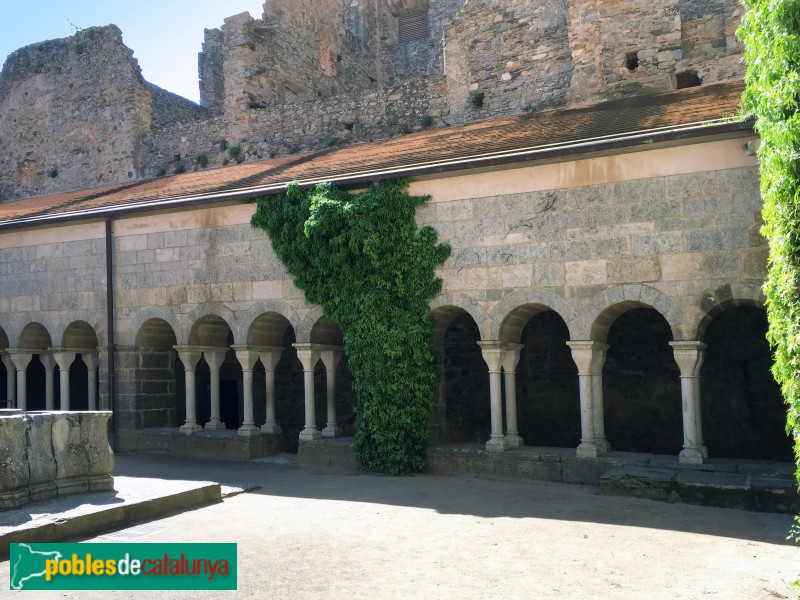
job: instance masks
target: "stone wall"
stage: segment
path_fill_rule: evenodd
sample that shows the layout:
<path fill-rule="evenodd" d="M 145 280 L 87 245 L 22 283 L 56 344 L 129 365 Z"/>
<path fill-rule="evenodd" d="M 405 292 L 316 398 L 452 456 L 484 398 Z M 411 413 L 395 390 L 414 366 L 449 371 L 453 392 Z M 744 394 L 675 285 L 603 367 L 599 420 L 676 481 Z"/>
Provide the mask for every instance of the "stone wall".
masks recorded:
<path fill-rule="evenodd" d="M 0 77 L 0 200 L 173 173 L 178 171 L 379 139 L 420 129 L 627 96 L 660 92 L 686 85 L 741 79 L 744 69 L 735 31 L 743 10 L 736 0 L 658 0 L 648 3 L 637 0 L 559 0 L 552 2 L 477 0 L 269 0 L 260 19 L 244 13 L 228 18 L 220 29 L 207 29 L 199 63 L 202 108 L 145 82 L 117 27 L 84 29 L 71 38 L 34 44 L 11 55 Z M 428 14 L 428 38 L 399 43 L 398 19 L 418 13 Z M 219 149 L 220 139 L 239 152 Z"/>
<path fill-rule="evenodd" d="M 114 25 L 82 30 L 73 37 L 30 45 L 15 52 L 7 59 L 0 76 L 0 198 L 9 199 L 137 178 L 141 135 L 150 129 L 150 95 L 130 50 L 123 45 L 120 30 Z"/>
<path fill-rule="evenodd" d="M 114 465 L 114 458 L 108 442 L 107 427 L 111 412 L 66 412 L 62 413 L 28 413 L 16 415 L 0 415 L 0 445 L 4 458 L 4 467 L 0 474 L 0 509 L 22 506 L 29 502 L 91 491 L 105 491 L 113 489 L 113 480 L 110 475 Z"/>
<path fill-rule="evenodd" d="M 391 88 L 357 93 L 312 103 L 292 104 L 249 111 L 247 121 L 240 122 L 234 132 L 225 117 L 218 117 L 205 121 L 181 124 L 155 131 L 145 138 L 146 149 L 142 157 L 142 173 L 147 177 L 173 173 L 178 161 L 187 169 L 201 168 L 197 157 L 202 154 L 209 167 L 232 163 L 238 158 L 247 160 L 280 156 L 308 150 L 323 149 L 363 141 L 381 139 L 442 124 L 446 111 L 444 79 L 426 78 L 404 82 Z M 219 141 L 225 139 L 228 148 L 221 149 Z M 231 147 L 241 150 L 241 156 L 233 153 Z"/>
<path fill-rule="evenodd" d="M 439 273 L 443 279 L 443 293 L 432 301 L 433 314 L 460 314 L 475 327 L 464 339 L 523 341 L 526 347 L 519 373 L 529 372 L 519 389 L 521 426 L 531 414 L 540 420 L 544 411 L 558 424 L 575 415 L 574 388 L 570 407 L 556 406 L 568 400 L 565 389 L 548 389 L 537 361 L 561 351 L 559 370 L 570 371 L 561 345 L 539 330 L 536 344 L 522 328 L 539 312 L 552 309 L 565 324 L 571 340 L 614 341 L 611 325 L 633 308 L 653 308 L 665 321 L 673 340 L 702 340 L 705 324 L 718 313 L 737 304 L 761 305 L 767 248 L 759 232 L 761 207 L 756 160 L 741 152 L 743 138 L 481 173 L 468 173 L 413 183 L 412 193 L 432 194 L 431 203 L 418 209 L 418 223 L 432 225 L 454 250 Z M 156 215 L 140 215 L 114 221 L 114 266 L 118 424 L 121 429 L 180 423 L 181 377 L 171 346 L 190 343 L 218 346 L 249 343 L 253 322 L 266 313 L 278 315 L 298 343 L 310 343 L 321 311 L 307 304 L 274 253 L 266 236 L 248 225 L 253 205 L 237 204 Z M 95 330 L 99 346 L 105 344 L 103 225 L 83 224 L 0 234 L 0 338 L 12 348 L 30 347 L 22 340 L 27 327 L 39 323 L 40 350 L 61 344 L 67 325 L 81 319 Z M 297 359 L 280 367 L 279 408 L 288 432 L 303 425 Z M 486 416 L 485 380 L 447 390 L 448 401 L 467 405 Z M 476 353 L 469 364 L 445 364 L 445 378 L 485 372 Z M 210 317 L 221 333 L 216 341 L 197 336 Z M 146 336 L 157 350 L 144 355 L 142 332 L 156 324 L 163 334 Z M 521 394 L 552 397 L 526 406 Z M 341 418 L 348 417 L 348 394 L 342 389 Z M 465 428 L 451 432 L 468 440 L 474 433 Z M 575 422 L 559 439 L 574 437 Z M 532 424 L 525 429 L 535 437 L 540 430 Z M 282 337 L 261 345 L 281 345 Z M 320 396 L 317 416 L 324 418 Z M 619 361 L 610 355 L 609 368 Z"/>

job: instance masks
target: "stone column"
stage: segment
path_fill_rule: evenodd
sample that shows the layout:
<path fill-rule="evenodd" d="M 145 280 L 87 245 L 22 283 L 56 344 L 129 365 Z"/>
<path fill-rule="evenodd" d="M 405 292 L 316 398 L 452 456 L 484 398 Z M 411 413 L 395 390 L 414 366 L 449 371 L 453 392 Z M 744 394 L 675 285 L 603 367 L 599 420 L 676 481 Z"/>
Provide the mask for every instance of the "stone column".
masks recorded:
<path fill-rule="evenodd" d="M 50 354 L 42 353 L 39 355 L 39 359 L 45 370 L 45 401 L 47 411 L 51 411 L 55 410 L 54 403 L 54 369 L 56 362 Z"/>
<path fill-rule="evenodd" d="M 523 446 L 523 440 L 518 432 L 516 394 L 516 369 L 523 344 L 518 344 L 506 343 L 502 365 L 504 374 L 505 390 L 506 422 L 506 432 L 505 441 L 507 447 L 519 447 Z"/>
<path fill-rule="evenodd" d="M 26 373 L 27 368 L 33 356 L 33 351 L 17 350 L 8 349 L 9 356 L 16 369 L 16 387 L 17 397 L 16 408 L 23 411 L 27 411 L 27 399 L 26 390 L 27 386 Z"/>
<path fill-rule="evenodd" d="M 699 384 L 700 378 L 699 373 L 704 358 L 703 354 L 706 344 L 698 341 L 673 341 L 669 344 L 673 347 L 675 360 L 680 369 L 684 441 L 682 450 L 679 456 L 679 462 L 686 464 L 702 464 L 707 456 L 707 450 L 703 444 L 702 433 L 701 402 Z"/>
<path fill-rule="evenodd" d="M 70 368 L 75 359 L 76 353 L 71 351 L 56 349 L 51 349 L 53 357 L 60 369 L 60 411 L 70 411 L 70 395 L 69 374 Z"/>
<path fill-rule="evenodd" d="M 336 420 L 335 394 L 336 372 L 336 368 L 340 361 L 342 356 L 341 350 L 327 349 L 320 352 L 320 357 L 326 369 L 327 397 L 327 422 L 326 426 L 320 434 L 324 437 L 337 437 L 341 436 L 341 430 L 338 426 Z"/>
<path fill-rule="evenodd" d="M 317 439 L 321 436 L 320 432 L 317 428 L 316 424 L 314 400 L 314 369 L 320 357 L 320 352 L 312 347 L 312 344 L 292 344 L 297 350 L 298 358 L 303 366 L 304 373 L 305 411 L 305 426 L 299 435 L 300 441 L 309 441 Z"/>
<path fill-rule="evenodd" d="M 242 367 L 243 375 L 243 424 L 238 430 L 238 434 L 244 436 L 251 436 L 259 434 L 259 429 L 255 424 L 254 420 L 253 399 L 253 370 L 259 359 L 259 352 L 251 350 L 246 346 L 233 346 L 236 357 Z"/>
<path fill-rule="evenodd" d="M 573 360 L 578 368 L 581 411 L 581 442 L 576 451 L 577 457 L 597 457 L 608 452 L 610 448 L 604 436 L 604 419 L 602 397 L 602 370 L 608 346 L 607 344 L 591 341 L 568 341 L 567 344 L 571 350 Z"/>
<path fill-rule="evenodd" d="M 221 430 L 227 428 L 220 418 L 220 370 L 221 366 L 224 361 L 227 349 L 203 349 L 203 356 L 210 369 L 210 421 L 203 427 L 208 430 Z"/>
<path fill-rule="evenodd" d="M 486 444 L 486 452 L 502 452 L 507 448 L 503 432 L 502 399 L 502 384 L 501 379 L 502 373 L 503 343 L 498 341 L 479 341 L 478 345 L 482 348 L 482 355 L 489 368 L 490 388 L 491 426 L 491 435 Z"/>
<path fill-rule="evenodd" d="M 87 379 L 88 411 L 95 411 L 98 409 L 97 404 L 97 380 L 96 373 L 99 360 L 98 352 L 85 352 L 81 354 L 83 360 L 87 367 Z"/>
<path fill-rule="evenodd" d="M 275 411 L 275 369 L 282 355 L 283 349 L 275 347 L 259 348 L 259 357 L 265 369 L 266 391 L 266 418 L 265 422 L 261 427 L 261 431 L 265 433 L 276 434 L 281 433 L 281 429 L 276 420 Z"/>
<path fill-rule="evenodd" d="M 6 369 L 7 375 L 7 388 L 6 392 L 7 402 L 8 403 L 7 408 L 14 408 L 16 405 L 16 368 L 13 361 L 8 353 L 2 353 L 2 362 Z"/>
<path fill-rule="evenodd" d="M 196 410 L 196 385 L 195 368 L 201 357 L 202 353 L 200 350 L 187 346 L 174 346 L 180 359 L 184 366 L 185 372 L 186 420 L 185 424 L 180 427 L 180 431 L 188 435 L 201 429 L 200 425 L 197 423 Z"/>

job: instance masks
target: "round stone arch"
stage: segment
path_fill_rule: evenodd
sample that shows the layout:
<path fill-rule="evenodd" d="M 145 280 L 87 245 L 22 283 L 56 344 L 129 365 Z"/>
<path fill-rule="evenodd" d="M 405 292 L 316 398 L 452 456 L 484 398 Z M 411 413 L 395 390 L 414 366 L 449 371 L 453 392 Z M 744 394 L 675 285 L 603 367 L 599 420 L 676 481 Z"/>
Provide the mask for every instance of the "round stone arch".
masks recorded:
<path fill-rule="evenodd" d="M 45 351 L 53 345 L 52 340 L 51 329 L 41 322 L 35 321 L 31 321 L 23 327 L 19 333 L 17 340 L 17 347 L 20 348 Z"/>
<path fill-rule="evenodd" d="M 0 315 L 0 351 L 4 350 L 9 346 L 11 338 L 12 330 L 10 324 L 6 318 L 2 315 Z"/>
<path fill-rule="evenodd" d="M 688 335 L 693 335 L 693 339 L 702 341 L 709 325 L 714 318 L 727 309 L 739 306 L 750 306 L 766 310 L 764 293 L 761 285 L 728 284 L 706 289 L 700 296 L 699 300 L 696 304 L 697 308 L 686 321 L 685 328 Z"/>
<path fill-rule="evenodd" d="M 185 328 L 173 311 L 167 308 L 161 308 L 149 307 L 147 308 L 139 309 L 131 320 L 131 324 L 127 333 L 127 339 L 119 341 L 131 346 L 136 345 L 137 336 L 143 325 L 148 321 L 152 319 L 158 319 L 167 323 L 171 328 L 177 339 L 177 344 L 184 345 L 188 343 L 188 335 L 181 337 Z"/>
<path fill-rule="evenodd" d="M 487 313 L 479 303 L 470 297 L 457 294 L 448 293 L 436 297 L 431 303 L 431 316 L 435 319 L 434 346 L 441 346 L 444 342 L 444 336 L 449 326 L 455 318 L 465 313 L 470 315 L 477 325 L 482 340 L 491 340 L 491 330 Z"/>
<path fill-rule="evenodd" d="M 77 323 L 85 323 L 92 331 L 96 338 L 96 344 L 93 349 L 104 344 L 105 336 L 105 331 L 102 320 L 97 318 L 96 312 L 86 310 L 80 310 L 68 313 L 58 324 L 52 333 L 53 341 L 60 343 L 62 347 L 73 347 L 65 342 L 65 335 L 67 335 L 68 331 L 73 332 Z M 86 346 L 87 350 L 90 347 Z"/>
<path fill-rule="evenodd" d="M 320 318 L 324 316 L 322 307 L 319 305 L 313 305 L 303 319 L 295 328 L 296 343 L 310 343 L 312 330 Z"/>
<path fill-rule="evenodd" d="M 216 317 L 225 322 L 233 335 L 235 344 L 240 339 L 235 336 L 239 329 L 239 325 L 238 320 L 232 310 L 223 304 L 217 303 L 208 303 L 199 306 L 189 313 L 184 316 L 181 332 L 179 339 L 186 339 L 188 344 L 192 344 L 192 335 L 198 322 L 206 317 Z"/>
<path fill-rule="evenodd" d="M 616 319 L 627 311 L 638 308 L 651 308 L 658 312 L 667 322 L 672 332 L 673 339 L 681 339 L 683 315 L 679 308 L 675 307 L 669 297 L 653 287 L 637 284 L 632 284 L 612 287 L 594 297 L 591 302 L 586 308 L 584 314 L 570 330 L 574 340 L 590 340 L 606 343 L 609 329 Z"/>
<path fill-rule="evenodd" d="M 540 313 L 551 310 L 557 313 L 569 328 L 569 324 L 572 320 L 572 306 L 560 295 L 548 290 L 527 289 L 514 292 L 504 297 L 493 309 L 490 315 L 491 330 L 490 335 L 492 340 L 499 340 L 507 342 L 518 343 L 523 330 L 530 319 Z M 571 337 L 573 332 L 570 330 Z"/>
<path fill-rule="evenodd" d="M 294 309 L 284 302 L 277 300 L 265 300 L 258 302 L 249 309 L 242 317 L 239 322 L 239 330 L 234 333 L 236 339 L 241 341 L 241 343 L 249 343 L 252 328 L 254 323 L 263 315 L 273 313 L 281 316 L 287 320 L 292 328 L 296 331 L 301 327 L 302 320 Z"/>
<path fill-rule="evenodd" d="M 11 331 L 6 330 L 6 333 L 9 337 L 9 347 L 23 348 L 21 344 L 23 333 L 28 326 L 32 324 L 37 324 L 44 328 L 51 340 L 51 346 L 53 337 L 52 333 L 56 328 L 55 323 L 44 315 L 35 313 L 24 313 L 14 320 L 16 326 L 11 328 Z"/>

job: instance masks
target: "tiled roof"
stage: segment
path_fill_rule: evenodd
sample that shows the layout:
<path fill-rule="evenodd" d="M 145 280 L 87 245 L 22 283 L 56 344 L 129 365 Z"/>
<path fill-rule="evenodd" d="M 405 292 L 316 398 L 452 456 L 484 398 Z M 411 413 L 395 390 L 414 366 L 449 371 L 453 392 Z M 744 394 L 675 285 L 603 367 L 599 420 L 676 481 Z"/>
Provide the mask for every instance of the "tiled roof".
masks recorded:
<path fill-rule="evenodd" d="M 0 203 L 0 227 L 42 218 L 74 218 L 87 217 L 122 208 L 128 209 L 198 203 L 220 199 L 253 197 L 277 191 L 293 180 L 309 184 L 321 181 L 374 181 L 387 178 L 457 170 L 502 163 L 522 162 L 557 155 L 575 155 L 594 150 L 638 144 L 676 137 L 700 136 L 743 126 L 726 120 L 737 111 L 743 89 L 741 81 L 693 88 L 657 95 L 643 96 L 568 109 L 498 118 L 463 125 L 406 135 L 386 140 L 164 177 Z"/>

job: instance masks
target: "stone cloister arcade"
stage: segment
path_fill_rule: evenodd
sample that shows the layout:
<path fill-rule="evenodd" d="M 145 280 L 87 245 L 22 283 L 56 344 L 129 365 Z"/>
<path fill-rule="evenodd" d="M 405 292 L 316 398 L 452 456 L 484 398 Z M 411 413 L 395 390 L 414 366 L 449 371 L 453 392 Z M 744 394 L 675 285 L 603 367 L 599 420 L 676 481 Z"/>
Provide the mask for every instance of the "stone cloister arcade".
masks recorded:
<path fill-rule="evenodd" d="M 440 387 L 430 418 L 433 443 L 484 443 L 488 453 L 521 446 L 576 448 L 577 457 L 593 458 L 613 450 L 638 453 L 679 454 L 681 463 L 700 464 L 711 454 L 715 458 L 791 460 L 791 446 L 783 431 L 784 405 L 770 373 L 770 351 L 764 336 L 767 321 L 757 291 L 741 299 L 714 300 L 690 314 L 673 307 L 668 298 L 645 285 L 606 290 L 579 312 L 562 298 L 532 290 L 507 296 L 488 313 L 474 300 L 443 295 L 434 301 L 431 314 L 436 324 L 434 343 L 442 356 Z M 119 428 L 178 428 L 188 436 L 199 430 L 236 430 L 240 436 L 281 435 L 284 448 L 291 450 L 304 441 L 353 434 L 355 401 L 340 329 L 314 308 L 303 320 L 287 306 L 257 306 L 242 317 L 223 306 L 202 307 L 182 320 L 167 312 L 144 311 L 133 320 L 131 345 L 117 344 L 118 377 L 123 380 L 116 415 Z M 80 319 L 49 326 L 33 319 L 16 331 L 0 322 L 0 387 L 9 405 L 29 410 L 90 410 L 98 408 L 98 371 L 107 368 L 102 327 Z"/>

